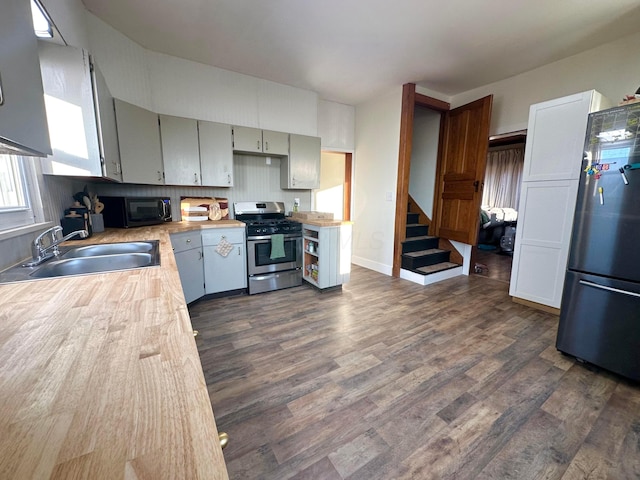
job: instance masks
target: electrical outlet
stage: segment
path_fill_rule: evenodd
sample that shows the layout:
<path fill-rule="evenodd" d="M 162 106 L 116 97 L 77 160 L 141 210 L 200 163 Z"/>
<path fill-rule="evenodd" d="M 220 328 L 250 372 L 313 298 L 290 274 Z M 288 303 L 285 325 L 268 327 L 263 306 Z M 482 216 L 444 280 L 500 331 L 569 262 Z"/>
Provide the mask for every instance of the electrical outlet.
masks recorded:
<path fill-rule="evenodd" d="M 267 156 L 266 159 L 266 165 L 271 165 L 271 157 Z"/>

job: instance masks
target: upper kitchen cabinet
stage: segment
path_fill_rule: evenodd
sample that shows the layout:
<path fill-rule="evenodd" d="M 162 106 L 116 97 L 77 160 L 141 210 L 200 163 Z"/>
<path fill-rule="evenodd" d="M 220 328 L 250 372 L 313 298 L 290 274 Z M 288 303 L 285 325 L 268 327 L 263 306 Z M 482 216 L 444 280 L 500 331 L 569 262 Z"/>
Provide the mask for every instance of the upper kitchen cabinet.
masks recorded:
<path fill-rule="evenodd" d="M 29 0 L 3 0 L 0 18 L 0 153 L 14 153 L 43 156 L 52 153 L 48 132 L 39 62 L 37 42 L 34 32 Z"/>
<path fill-rule="evenodd" d="M 235 151 L 268 155 L 288 155 L 289 151 L 289 133 L 278 132 L 247 127 L 243 127 L 233 126 L 233 150 Z"/>
<path fill-rule="evenodd" d="M 152 184 L 164 184 L 164 172 L 158 118 L 157 114 L 139 107 L 129 104 L 118 99 L 114 99 L 118 137 L 122 167 L 122 173 L 123 181 L 129 183 Z"/>
<path fill-rule="evenodd" d="M 49 132 L 53 154 L 41 160 L 44 174 L 96 177 L 106 177 L 116 181 L 121 181 L 120 162 L 115 121 L 111 96 L 102 76 L 92 63 L 87 51 L 72 47 L 56 45 L 42 42 L 39 46 L 42 77 Z"/>
<path fill-rule="evenodd" d="M 588 91 L 532 105 L 530 110 L 524 161 L 523 181 L 548 181 L 564 179 L 578 179 L 580 175 L 580 167 L 583 156 L 583 141 L 589 113 L 611 107 L 611 102 L 595 90 Z"/>
<path fill-rule="evenodd" d="M 319 187 L 321 148 L 321 139 L 317 137 L 291 134 L 289 137 L 290 149 L 288 158 L 281 159 L 281 189 L 313 189 Z"/>
<path fill-rule="evenodd" d="M 229 187 L 233 186 L 233 144 L 232 129 L 230 125 L 204 121 L 198 121 L 201 178 L 203 186 L 216 186 Z"/>
<path fill-rule="evenodd" d="M 197 186 L 202 185 L 200 173 L 200 159 L 198 139 L 198 124 L 197 120 L 164 115 L 160 115 L 160 131 L 165 178 L 165 183 L 175 185 L 190 185 Z"/>

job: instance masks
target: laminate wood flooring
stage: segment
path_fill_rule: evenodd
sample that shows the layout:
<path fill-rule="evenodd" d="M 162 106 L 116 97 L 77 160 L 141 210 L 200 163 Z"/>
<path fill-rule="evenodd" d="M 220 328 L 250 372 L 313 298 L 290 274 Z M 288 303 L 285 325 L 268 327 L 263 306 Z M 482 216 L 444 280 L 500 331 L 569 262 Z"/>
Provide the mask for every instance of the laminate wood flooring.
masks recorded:
<path fill-rule="evenodd" d="M 492 251 L 486 251 L 474 247 L 473 262 L 481 267 L 475 274 L 509 283 L 511 276 L 512 261 L 513 259 L 511 255 L 503 254 Z"/>
<path fill-rule="evenodd" d="M 354 266 L 351 282 L 338 291 L 320 292 L 307 286 L 256 295 L 224 298 L 199 302 L 190 308 L 193 325 L 201 333 L 196 339 L 219 431 L 226 431 L 231 439 L 224 453 L 231 479 L 520 479 L 640 479 L 640 387 L 612 374 L 587 368 L 555 351 L 557 317 L 511 302 L 506 283 L 478 276 L 463 276 L 425 287 Z"/>

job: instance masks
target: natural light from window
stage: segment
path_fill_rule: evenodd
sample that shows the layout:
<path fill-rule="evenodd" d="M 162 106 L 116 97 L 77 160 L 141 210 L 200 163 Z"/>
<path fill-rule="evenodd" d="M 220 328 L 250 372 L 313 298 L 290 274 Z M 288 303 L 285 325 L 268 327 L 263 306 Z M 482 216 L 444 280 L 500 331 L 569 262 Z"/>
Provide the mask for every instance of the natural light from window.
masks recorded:
<path fill-rule="evenodd" d="M 32 0 L 31 4 L 31 8 L 34 27 L 34 31 L 37 37 L 42 38 L 52 38 L 53 34 L 51 26 L 48 20 L 44 14 L 39 4 Z"/>
<path fill-rule="evenodd" d="M 16 156 L 8 155 L 0 155 L 0 211 L 12 211 L 29 208 L 27 197 L 22 179 L 23 177 L 21 166 Z"/>

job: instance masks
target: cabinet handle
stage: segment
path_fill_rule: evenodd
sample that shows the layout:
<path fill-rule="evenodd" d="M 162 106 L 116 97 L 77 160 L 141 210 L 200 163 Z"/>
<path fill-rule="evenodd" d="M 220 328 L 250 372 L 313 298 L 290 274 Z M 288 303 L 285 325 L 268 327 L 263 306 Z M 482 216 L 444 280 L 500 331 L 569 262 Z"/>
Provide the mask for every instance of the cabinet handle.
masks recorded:
<path fill-rule="evenodd" d="M 266 142 L 265 143 L 265 150 L 268 151 L 269 149 L 268 145 L 268 141 Z"/>
<path fill-rule="evenodd" d="M 583 280 L 580 280 L 579 283 L 583 285 L 612 292 L 626 295 L 636 297 L 640 297 L 639 293 L 629 291 L 620 289 L 599 284 Z"/>
<path fill-rule="evenodd" d="M 199 331 L 197 330 L 193 330 L 193 336 L 196 337 L 199 335 Z"/>
<path fill-rule="evenodd" d="M 161 171 L 157 171 L 158 175 L 158 181 L 162 181 L 162 176 Z"/>
<path fill-rule="evenodd" d="M 2 85 L 2 80 L 0 75 L 0 105 L 1 107 L 4 103 L 4 97 Z"/>
<path fill-rule="evenodd" d="M 116 171 L 117 174 L 121 174 L 122 173 L 121 170 L 121 164 L 117 162 L 113 162 L 115 163 Z"/>
<path fill-rule="evenodd" d="M 241 253 L 241 247 L 238 247 L 238 254 L 240 257 Z"/>
<path fill-rule="evenodd" d="M 194 183 L 198 184 L 196 183 L 198 183 L 198 174 L 196 173 L 194 173 Z"/>
<path fill-rule="evenodd" d="M 186 242 L 186 243 L 190 243 L 191 241 L 191 239 L 187 239 Z"/>
<path fill-rule="evenodd" d="M 294 187 L 296 183 L 295 179 L 295 176 L 293 176 L 292 179 L 292 184 Z"/>
<path fill-rule="evenodd" d="M 260 146 L 260 142 L 258 139 L 257 144 L 257 150 L 261 150 Z"/>
<path fill-rule="evenodd" d="M 228 176 L 228 184 L 231 184 L 231 177 L 229 173 Z"/>
<path fill-rule="evenodd" d="M 199 256 L 198 259 L 199 260 L 203 259 L 203 255 L 202 251 L 198 251 Z"/>

